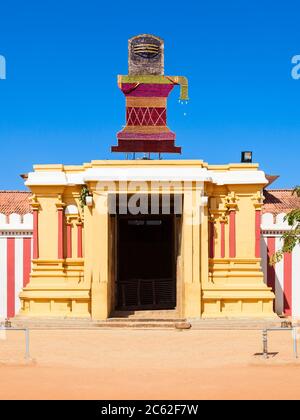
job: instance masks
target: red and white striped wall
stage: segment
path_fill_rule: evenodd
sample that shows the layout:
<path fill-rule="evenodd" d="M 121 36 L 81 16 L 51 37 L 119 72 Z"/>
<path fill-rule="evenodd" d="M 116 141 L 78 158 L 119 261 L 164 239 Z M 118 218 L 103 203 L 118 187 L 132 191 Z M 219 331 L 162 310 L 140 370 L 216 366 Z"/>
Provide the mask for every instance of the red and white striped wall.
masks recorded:
<path fill-rule="evenodd" d="M 0 319 L 4 319 L 8 317 L 12 317 L 19 312 L 20 306 L 19 294 L 24 286 L 29 282 L 29 277 L 31 269 L 32 249 L 33 223 L 32 214 L 28 214 L 22 217 L 14 213 L 8 217 L 0 213 Z"/>
<path fill-rule="evenodd" d="M 262 267 L 266 284 L 272 288 L 276 296 L 275 303 L 275 310 L 278 315 L 284 315 L 296 317 L 300 317 L 300 245 L 296 247 L 292 253 L 286 253 L 281 261 L 274 266 L 270 266 L 269 261 L 271 256 L 282 247 L 282 234 L 291 228 L 288 225 L 284 220 L 285 214 L 280 214 L 275 217 L 271 213 L 267 213 L 262 216 L 262 221 L 261 230 L 262 234 L 261 239 L 261 247 Z"/>

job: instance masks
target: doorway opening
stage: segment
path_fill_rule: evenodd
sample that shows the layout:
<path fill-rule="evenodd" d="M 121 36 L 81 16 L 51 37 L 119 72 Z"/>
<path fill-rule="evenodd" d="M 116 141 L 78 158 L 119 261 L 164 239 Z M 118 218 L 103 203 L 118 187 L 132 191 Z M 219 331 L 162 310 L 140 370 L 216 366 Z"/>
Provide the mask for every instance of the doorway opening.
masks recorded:
<path fill-rule="evenodd" d="M 117 272 L 115 293 L 116 310 L 130 311 L 143 310 L 176 309 L 176 257 L 175 234 L 175 215 L 150 215 L 128 216 L 117 215 Z"/>

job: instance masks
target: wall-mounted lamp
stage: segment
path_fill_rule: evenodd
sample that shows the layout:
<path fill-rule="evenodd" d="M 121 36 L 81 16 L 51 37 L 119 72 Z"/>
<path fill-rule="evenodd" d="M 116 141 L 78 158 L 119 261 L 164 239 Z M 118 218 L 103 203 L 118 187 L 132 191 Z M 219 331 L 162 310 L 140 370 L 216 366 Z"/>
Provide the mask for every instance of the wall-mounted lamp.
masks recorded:
<path fill-rule="evenodd" d="M 241 154 L 241 163 L 252 163 L 252 151 L 243 151 Z"/>
<path fill-rule="evenodd" d="M 93 196 L 91 195 L 87 195 L 85 201 L 86 199 L 86 203 L 87 207 L 92 207 L 93 205 Z"/>

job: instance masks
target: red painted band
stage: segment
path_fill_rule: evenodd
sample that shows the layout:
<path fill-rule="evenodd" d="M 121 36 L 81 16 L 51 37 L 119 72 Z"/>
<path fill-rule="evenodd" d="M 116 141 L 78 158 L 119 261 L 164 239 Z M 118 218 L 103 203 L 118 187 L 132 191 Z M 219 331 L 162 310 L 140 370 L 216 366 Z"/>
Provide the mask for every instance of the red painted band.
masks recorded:
<path fill-rule="evenodd" d="M 272 256 L 275 252 L 275 246 L 276 238 L 274 237 L 268 237 L 267 240 L 268 255 L 267 262 L 267 283 L 268 287 L 271 287 L 273 292 L 275 293 L 275 267 L 270 265 L 270 260 Z"/>
<path fill-rule="evenodd" d="M 260 210 L 256 210 L 255 215 L 255 257 L 260 259 L 261 255 L 260 243 L 261 239 L 261 212 Z"/>
<path fill-rule="evenodd" d="M 225 222 L 221 222 L 221 258 L 225 258 Z"/>
<path fill-rule="evenodd" d="M 63 209 L 58 209 L 58 259 L 63 259 L 64 257 L 64 216 Z"/>
<path fill-rule="evenodd" d="M 38 210 L 34 209 L 36 210 L 33 210 L 33 259 L 38 259 L 39 257 L 39 222 L 38 218 L 39 218 Z"/>
<path fill-rule="evenodd" d="M 137 152 L 164 153 L 162 152 L 171 153 L 181 153 L 181 147 L 174 146 L 174 142 L 166 141 L 168 142 L 162 141 L 155 141 L 145 140 L 147 141 L 139 140 L 131 140 L 133 141 L 128 140 L 122 141 L 124 140 L 119 140 L 118 146 L 114 146 L 110 149 L 114 152 Z"/>
<path fill-rule="evenodd" d="M 285 253 L 284 256 L 284 314 L 288 316 L 292 316 L 292 253 Z"/>
<path fill-rule="evenodd" d="M 166 125 L 166 108 L 152 107 L 127 107 L 126 111 L 126 115 L 127 125 L 132 126 L 162 126 Z"/>
<path fill-rule="evenodd" d="M 126 96 L 143 97 L 167 97 L 175 86 L 172 84 L 148 84 L 142 83 L 136 87 L 136 84 L 128 83 L 123 83 L 121 89 Z"/>
<path fill-rule="evenodd" d="M 69 224 L 67 226 L 67 258 L 72 258 L 72 226 L 73 225 Z"/>
<path fill-rule="evenodd" d="M 9 318 L 14 317 L 15 313 L 15 238 L 8 238 L 7 241 L 7 317 Z"/>
<path fill-rule="evenodd" d="M 31 238 L 24 238 L 23 241 L 23 285 L 24 287 L 28 284 L 30 279 L 31 265 Z"/>
<path fill-rule="evenodd" d="M 215 226 L 213 222 L 209 222 L 209 245 L 210 243 L 209 250 L 209 254 L 210 258 L 214 258 L 215 254 Z"/>
<path fill-rule="evenodd" d="M 231 258 L 235 258 L 236 256 L 236 211 L 230 211 L 229 218 L 229 257 Z"/>
<path fill-rule="evenodd" d="M 138 141 L 136 140 L 145 141 L 151 141 L 159 143 L 159 142 L 163 141 L 167 141 L 171 142 L 175 140 L 176 136 L 175 133 L 171 132 L 172 131 L 167 132 L 155 133 L 129 133 L 125 131 L 120 131 L 122 132 L 117 133 L 117 137 L 119 140 L 130 141 Z"/>
<path fill-rule="evenodd" d="M 78 235 L 78 258 L 82 258 L 83 256 L 83 249 L 82 232 L 83 228 L 82 225 L 78 225 L 78 233 L 77 231 Z"/>

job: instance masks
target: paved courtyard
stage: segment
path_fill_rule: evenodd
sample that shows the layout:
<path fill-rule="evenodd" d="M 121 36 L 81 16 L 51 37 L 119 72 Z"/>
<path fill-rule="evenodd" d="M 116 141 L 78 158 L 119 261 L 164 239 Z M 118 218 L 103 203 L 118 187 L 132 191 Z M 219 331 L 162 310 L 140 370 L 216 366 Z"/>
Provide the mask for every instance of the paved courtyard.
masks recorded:
<path fill-rule="evenodd" d="M 274 332 L 270 334 L 269 350 L 275 354 L 268 360 L 263 360 L 261 356 L 255 354 L 261 352 L 261 331 L 206 331 L 192 330 L 188 331 L 164 330 L 98 330 L 69 330 L 31 331 L 30 336 L 31 355 L 34 361 L 26 364 L 24 360 L 24 332 L 10 332 L 0 338 L 0 399 L 7 399 L 192 399 L 210 399 L 253 398 L 257 399 L 300 398 L 300 362 L 293 358 L 291 332 Z"/>

